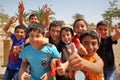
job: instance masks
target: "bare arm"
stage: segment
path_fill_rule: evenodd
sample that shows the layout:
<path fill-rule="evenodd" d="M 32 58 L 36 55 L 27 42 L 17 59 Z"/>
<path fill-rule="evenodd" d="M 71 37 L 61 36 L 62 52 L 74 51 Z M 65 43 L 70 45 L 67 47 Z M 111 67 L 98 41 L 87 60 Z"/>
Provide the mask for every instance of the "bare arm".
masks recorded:
<path fill-rule="evenodd" d="M 90 62 L 86 60 L 83 60 L 83 65 L 84 63 L 83 67 L 84 65 L 83 69 L 87 71 L 89 71 L 95 73 L 99 73 L 103 71 L 103 64 L 104 66 L 102 59 L 96 54 L 94 55 L 95 61 L 96 62 Z"/>
<path fill-rule="evenodd" d="M 10 36 L 12 32 L 9 30 L 9 29 L 11 25 L 12 24 L 16 22 L 17 20 L 17 18 L 13 17 L 15 16 L 12 16 L 9 21 L 5 26 L 3 29 L 8 36 Z"/>
<path fill-rule="evenodd" d="M 28 27 L 26 23 L 25 25 L 23 14 L 24 16 L 24 4 L 21 0 L 21 2 L 19 2 L 18 8 L 19 18 L 18 16 L 19 24 L 26 26 L 24 27 Z"/>
<path fill-rule="evenodd" d="M 99 73 L 103 71 L 103 62 L 101 58 L 96 54 L 94 55 L 95 59 L 95 62 L 91 62 L 81 57 L 77 54 L 73 54 L 68 58 L 70 59 L 70 63 L 71 67 L 75 69 L 76 70 L 82 70 L 80 69 L 85 70 L 95 73 Z"/>
<path fill-rule="evenodd" d="M 30 75 L 26 72 L 26 70 L 29 64 L 27 60 L 22 60 L 22 62 L 19 72 L 19 80 L 24 80 L 25 77 L 28 77 L 29 79 Z"/>
<path fill-rule="evenodd" d="M 44 25 L 47 29 L 48 28 L 49 22 L 49 13 L 50 9 L 47 4 L 43 5 L 43 7 L 44 7 L 46 12 L 45 13 L 45 21 Z"/>

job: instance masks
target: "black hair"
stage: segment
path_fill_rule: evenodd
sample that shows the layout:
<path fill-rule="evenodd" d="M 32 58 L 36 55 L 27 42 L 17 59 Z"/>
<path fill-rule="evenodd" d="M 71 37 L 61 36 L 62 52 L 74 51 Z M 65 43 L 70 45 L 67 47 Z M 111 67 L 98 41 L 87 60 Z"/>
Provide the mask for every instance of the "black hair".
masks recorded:
<path fill-rule="evenodd" d="M 34 13 L 32 13 L 29 17 L 29 21 L 31 18 L 32 17 L 36 16 L 38 19 L 38 14 Z"/>
<path fill-rule="evenodd" d="M 45 29 L 42 23 L 35 23 L 31 25 L 29 30 L 29 34 L 31 31 L 38 31 L 44 35 L 45 33 Z"/>
<path fill-rule="evenodd" d="M 18 29 L 23 29 L 26 34 L 26 27 L 23 25 L 17 25 L 14 30 L 14 32 Z"/>
<path fill-rule="evenodd" d="M 99 39 L 98 35 L 95 31 L 91 30 L 87 30 L 87 31 L 82 32 L 79 39 L 81 43 L 83 39 L 83 38 L 87 36 L 89 36 L 93 38 L 93 39 L 97 39 L 99 45 Z"/>
<path fill-rule="evenodd" d="M 83 21 L 88 28 L 88 24 L 87 21 L 86 21 L 83 19 L 76 19 L 73 24 L 73 30 L 75 28 L 75 24 L 79 21 Z"/>
<path fill-rule="evenodd" d="M 73 38 L 74 35 L 74 33 L 72 29 L 73 28 L 68 27 L 63 27 L 60 32 L 60 36 L 63 30 L 64 30 L 68 32 L 68 30 L 71 34 Z"/>
<path fill-rule="evenodd" d="M 98 22 L 96 27 L 98 28 L 99 26 L 103 25 L 107 27 L 109 27 L 109 23 L 107 21 L 103 20 L 102 20 Z"/>
<path fill-rule="evenodd" d="M 52 28 L 50 27 L 55 27 L 60 26 L 62 29 L 62 25 L 61 21 L 54 21 L 52 22 L 51 22 L 49 26 L 49 30 Z"/>

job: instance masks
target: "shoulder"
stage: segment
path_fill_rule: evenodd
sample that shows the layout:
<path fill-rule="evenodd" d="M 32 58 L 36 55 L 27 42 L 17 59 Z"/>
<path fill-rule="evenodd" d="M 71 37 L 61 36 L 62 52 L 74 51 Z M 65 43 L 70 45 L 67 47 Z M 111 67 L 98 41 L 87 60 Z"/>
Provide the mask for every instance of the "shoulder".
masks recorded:
<path fill-rule="evenodd" d="M 45 45 L 47 46 L 45 47 L 51 48 L 56 46 L 50 43 Z"/>
<path fill-rule="evenodd" d="M 27 43 L 23 46 L 26 47 L 30 45 L 32 44 L 29 43 Z"/>

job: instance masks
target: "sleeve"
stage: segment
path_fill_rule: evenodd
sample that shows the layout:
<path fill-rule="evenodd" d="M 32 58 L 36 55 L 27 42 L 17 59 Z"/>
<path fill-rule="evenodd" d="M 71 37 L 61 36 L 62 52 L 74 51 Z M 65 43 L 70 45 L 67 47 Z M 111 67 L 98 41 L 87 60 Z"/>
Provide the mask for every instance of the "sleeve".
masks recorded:
<path fill-rule="evenodd" d="M 19 55 L 19 58 L 24 59 L 26 60 L 26 56 L 25 49 L 24 47 L 21 47 L 21 51 Z"/>
<path fill-rule="evenodd" d="M 57 49 L 55 45 L 52 45 L 51 50 L 50 48 L 53 58 L 60 58 L 61 57 L 60 54 Z"/>
<path fill-rule="evenodd" d="M 108 37 L 108 40 L 110 44 L 117 44 L 119 42 L 117 41 L 112 41 L 112 37 L 110 37 L 112 36 Z"/>
<path fill-rule="evenodd" d="M 15 38 L 15 35 L 13 34 L 11 34 L 10 37 L 13 42 Z"/>

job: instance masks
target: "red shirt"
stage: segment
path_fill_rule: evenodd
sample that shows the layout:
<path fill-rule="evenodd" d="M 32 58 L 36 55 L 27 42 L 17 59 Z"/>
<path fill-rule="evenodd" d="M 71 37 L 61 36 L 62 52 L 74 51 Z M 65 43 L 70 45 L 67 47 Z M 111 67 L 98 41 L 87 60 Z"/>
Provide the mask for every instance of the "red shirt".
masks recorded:
<path fill-rule="evenodd" d="M 74 35 L 74 36 L 72 41 L 75 45 L 77 49 L 79 47 L 79 43 L 78 43 L 77 39 L 79 39 L 79 36 L 78 35 Z"/>

